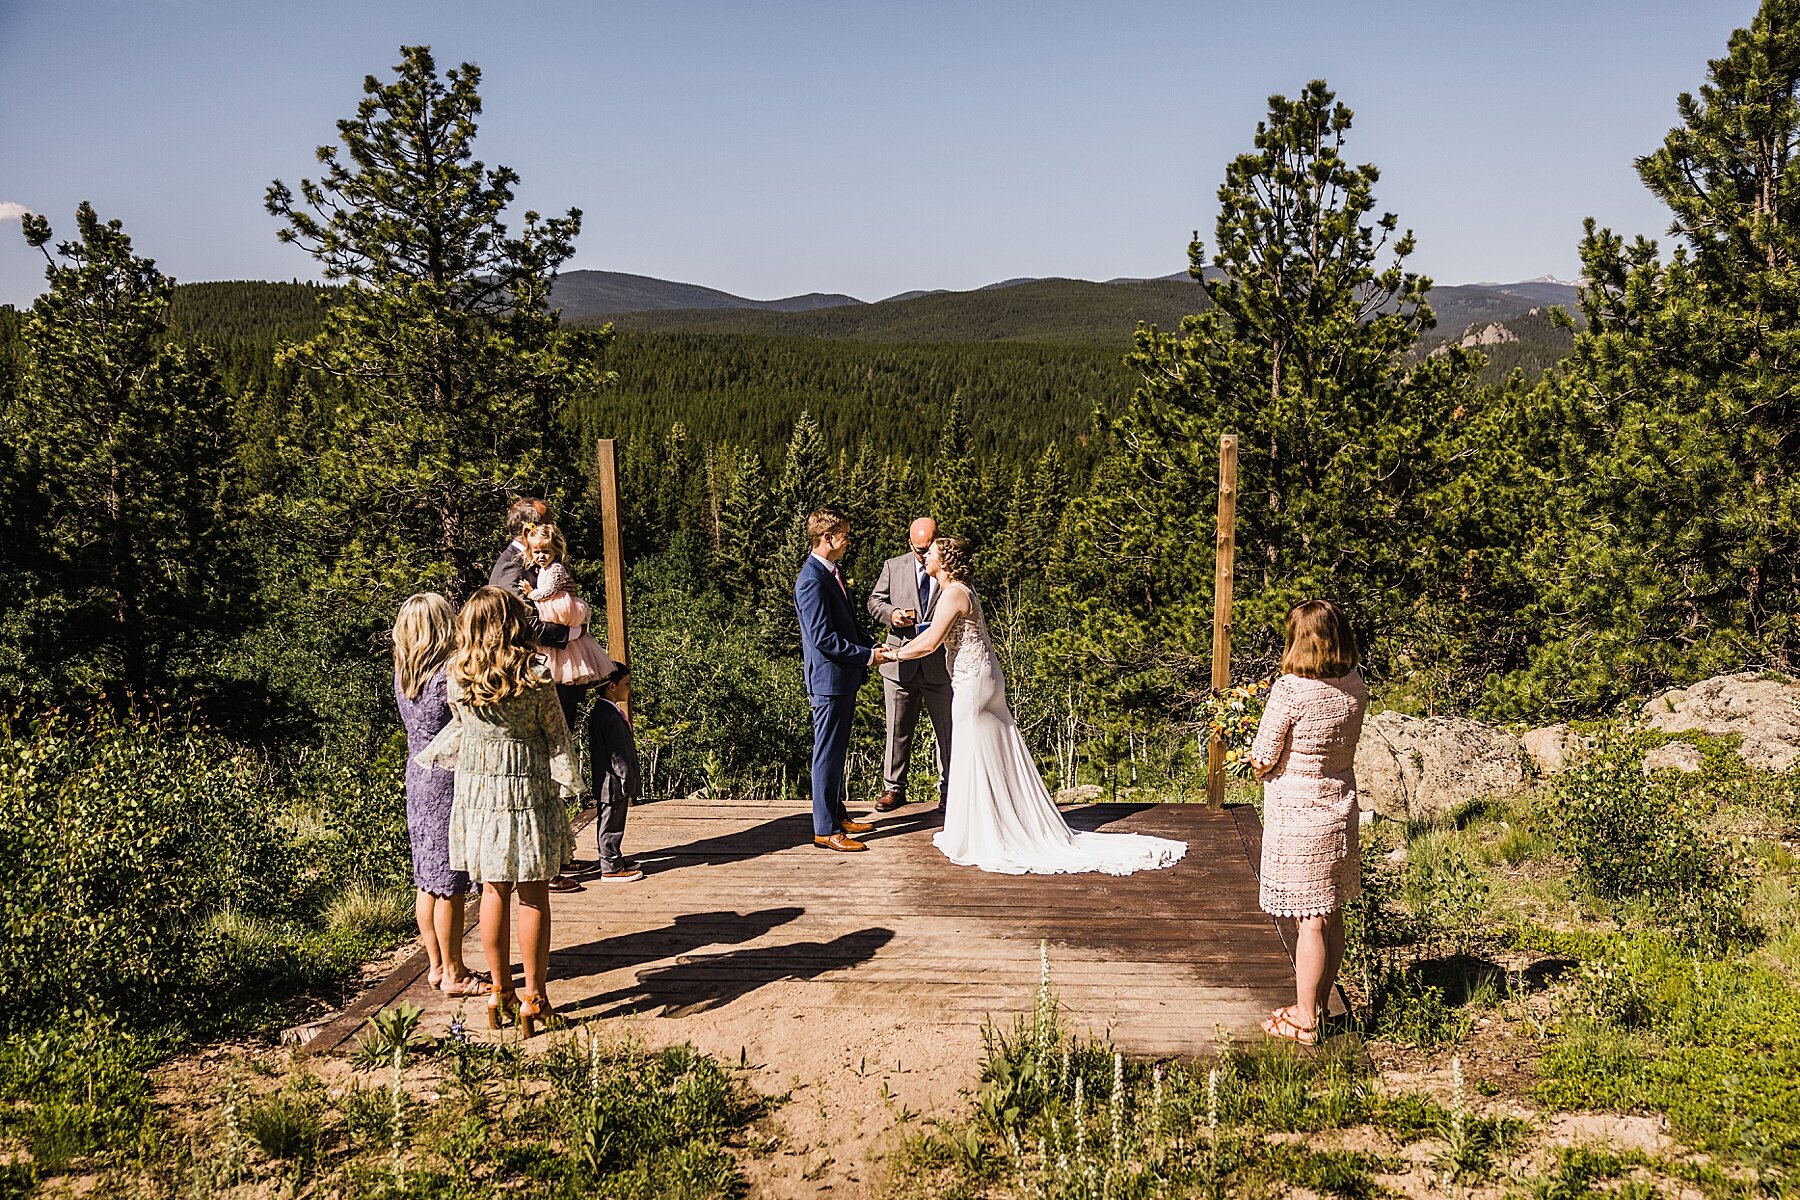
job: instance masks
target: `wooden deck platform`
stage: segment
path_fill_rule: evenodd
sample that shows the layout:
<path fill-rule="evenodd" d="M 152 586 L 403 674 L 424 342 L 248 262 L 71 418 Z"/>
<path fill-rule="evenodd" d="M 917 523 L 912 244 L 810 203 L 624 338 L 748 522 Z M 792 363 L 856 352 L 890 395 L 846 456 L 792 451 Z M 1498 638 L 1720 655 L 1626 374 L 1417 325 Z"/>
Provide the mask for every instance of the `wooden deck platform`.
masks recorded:
<path fill-rule="evenodd" d="M 810 815 L 787 806 L 669 799 L 632 810 L 624 844 L 650 875 L 637 885 L 588 883 L 584 891 L 554 896 L 551 998 L 572 1015 L 603 1018 L 632 1013 L 674 1018 L 741 1005 L 749 1021 L 832 1009 L 862 1010 L 888 1021 L 977 1026 L 1031 1010 L 1040 969 L 1040 940 L 1048 941 L 1053 985 L 1074 1028 L 1110 1037 L 1128 1054 L 1199 1057 L 1214 1049 L 1216 1029 L 1251 1038 L 1269 1009 L 1292 998 L 1290 940 L 1257 906 L 1253 857 L 1261 836 L 1253 810 L 1183 805 L 1098 804 L 1065 810 L 1075 828 L 1149 833 L 1189 841 L 1189 853 L 1175 868 L 1129 876 L 1001 876 L 952 865 L 933 849 L 928 806 L 915 805 L 882 819 L 863 854 L 838 854 L 811 847 Z M 443 1028 L 455 1003 L 424 988 L 420 955 L 320 1036 L 315 1051 L 341 1046 L 361 1023 L 361 1014 L 403 997 L 426 1006 L 428 1027 Z M 482 964 L 478 935 L 470 934 L 467 961 Z M 591 827 L 578 836 L 583 856 L 594 854 Z"/>

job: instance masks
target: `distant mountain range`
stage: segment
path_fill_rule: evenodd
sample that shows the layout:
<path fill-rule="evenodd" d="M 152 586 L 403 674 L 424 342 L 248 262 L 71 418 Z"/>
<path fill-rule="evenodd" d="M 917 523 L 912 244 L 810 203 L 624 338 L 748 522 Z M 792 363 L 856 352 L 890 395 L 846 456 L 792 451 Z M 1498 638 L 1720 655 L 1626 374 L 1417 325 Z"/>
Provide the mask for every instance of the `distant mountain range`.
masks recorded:
<path fill-rule="evenodd" d="M 919 291 L 868 303 L 846 295 L 813 293 L 760 302 L 708 287 L 616 272 L 573 271 L 557 279 L 553 300 L 575 325 L 597 325 L 611 320 L 622 332 L 722 334 L 892 344 L 1054 343 L 1125 349 L 1140 321 L 1169 331 L 1206 304 L 1205 293 L 1184 273 L 1153 279 L 1124 278 L 1101 282 L 1056 278 L 1007 280 L 969 291 Z M 1421 339 L 1420 355 L 1455 342 L 1487 356 L 1486 379 L 1500 380 L 1516 367 L 1533 376 L 1565 355 L 1572 344 L 1569 332 L 1551 325 L 1549 308 L 1574 306 L 1577 286 L 1548 278 L 1517 282 L 1436 286 L 1429 295 L 1438 325 Z M 238 282 L 188 284 L 177 288 L 171 317 L 175 326 L 200 336 L 299 339 L 314 331 L 333 288 L 310 284 Z"/>
<path fill-rule="evenodd" d="M 553 300 L 572 319 L 656 310 L 707 310 L 724 308 L 784 312 L 797 312 L 864 303 L 848 295 L 813 293 L 768 301 L 751 300 L 707 287 L 618 272 L 579 270 L 561 274 L 555 284 Z"/>
<path fill-rule="evenodd" d="M 1042 341 L 1125 345 L 1139 321 L 1169 329 L 1205 304 L 1204 295 L 1185 272 L 1157 278 L 1118 278 L 1103 283 L 1061 278 L 1008 279 L 968 291 L 911 291 L 870 304 L 847 295 L 814 293 L 766 301 L 752 300 L 710 288 L 615 272 L 575 271 L 559 277 L 553 297 L 568 319 L 582 325 L 610 321 L 623 331 L 721 333 L 898 343 Z M 1426 339 L 1426 350 L 1453 340 L 1488 351 L 1500 334 L 1489 334 L 1487 346 L 1476 345 L 1474 327 L 1519 320 L 1553 306 L 1573 307 L 1577 285 L 1543 277 L 1515 283 L 1484 283 L 1436 286 L 1429 295 L 1438 326 Z M 1567 334 L 1543 342 L 1542 334 L 1526 338 L 1554 360 L 1566 348 Z M 1525 322 L 1536 333 L 1548 323 L 1535 319 Z"/>

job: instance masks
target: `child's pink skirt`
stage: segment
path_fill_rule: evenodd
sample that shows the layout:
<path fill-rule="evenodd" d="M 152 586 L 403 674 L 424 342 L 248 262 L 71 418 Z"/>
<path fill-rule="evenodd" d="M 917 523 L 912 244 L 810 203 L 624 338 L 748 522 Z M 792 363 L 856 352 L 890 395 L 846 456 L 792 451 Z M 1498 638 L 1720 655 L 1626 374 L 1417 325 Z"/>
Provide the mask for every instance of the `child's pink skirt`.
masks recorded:
<path fill-rule="evenodd" d="M 592 684 L 607 678 L 615 668 L 615 662 L 589 631 L 593 614 L 590 606 L 573 592 L 563 591 L 536 603 L 540 620 L 568 626 L 583 626 L 583 632 L 563 647 L 541 647 L 553 681 L 562 684 Z"/>

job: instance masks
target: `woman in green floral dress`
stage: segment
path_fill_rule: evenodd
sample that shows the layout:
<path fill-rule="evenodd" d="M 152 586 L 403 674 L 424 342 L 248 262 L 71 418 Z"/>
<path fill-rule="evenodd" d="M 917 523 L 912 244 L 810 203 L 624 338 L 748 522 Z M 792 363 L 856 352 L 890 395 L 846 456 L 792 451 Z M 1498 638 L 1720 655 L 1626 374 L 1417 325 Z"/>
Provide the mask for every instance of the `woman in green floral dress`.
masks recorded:
<path fill-rule="evenodd" d="M 488 1001 L 490 1026 L 497 1028 L 508 1013 L 516 1011 L 525 1035 L 560 1019 L 549 1005 L 545 989 L 551 930 L 548 883 L 573 853 L 573 837 L 563 799 L 580 791 L 567 725 L 548 673 L 533 650 L 522 600 L 500 588 L 483 587 L 466 602 L 459 615 L 458 645 L 449 667 L 450 724 L 418 758 L 456 771 L 449 834 L 450 865 L 482 886 L 480 932 L 494 987 Z M 519 898 L 518 940 L 524 975 L 522 995 L 514 997 L 510 950 L 511 898 Z"/>

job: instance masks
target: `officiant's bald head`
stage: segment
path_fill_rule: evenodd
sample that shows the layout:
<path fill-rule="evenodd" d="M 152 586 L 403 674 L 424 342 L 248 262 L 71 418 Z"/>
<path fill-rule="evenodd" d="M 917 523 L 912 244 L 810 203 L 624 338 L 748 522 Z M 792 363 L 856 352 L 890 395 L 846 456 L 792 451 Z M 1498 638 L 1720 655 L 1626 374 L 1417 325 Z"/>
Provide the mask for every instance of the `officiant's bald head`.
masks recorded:
<path fill-rule="evenodd" d="M 915 555 L 924 555 L 937 535 L 937 522 L 928 516 L 914 519 L 909 528 L 909 546 Z"/>

